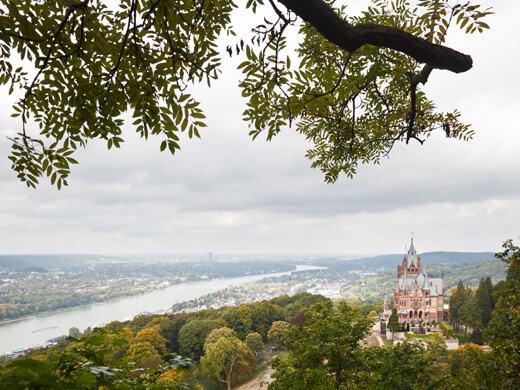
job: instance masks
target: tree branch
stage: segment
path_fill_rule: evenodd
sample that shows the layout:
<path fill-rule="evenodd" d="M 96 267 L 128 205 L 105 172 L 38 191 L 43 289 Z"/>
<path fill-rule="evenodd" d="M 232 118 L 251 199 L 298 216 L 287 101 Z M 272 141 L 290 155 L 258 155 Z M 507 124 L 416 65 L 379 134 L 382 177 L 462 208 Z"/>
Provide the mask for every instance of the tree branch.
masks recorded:
<path fill-rule="evenodd" d="M 344 50 L 352 52 L 367 44 L 395 50 L 407 55 L 421 63 L 425 63 L 436 69 L 443 69 L 458 73 L 468 71 L 472 66 L 472 58 L 469 56 L 447 47 L 435 44 L 398 28 L 370 23 L 356 25 L 352 25 L 337 15 L 333 8 L 322 0 L 277 0 L 312 26 L 326 39 Z"/>
<path fill-rule="evenodd" d="M 424 141 L 418 138 L 414 133 L 415 121 L 417 113 L 416 100 L 417 92 L 417 88 L 420 83 L 425 84 L 427 81 L 433 69 L 430 65 L 426 64 L 423 68 L 419 73 L 410 76 L 410 95 L 411 105 L 408 122 L 406 143 L 408 144 L 411 138 L 418 140 L 423 145 Z"/>

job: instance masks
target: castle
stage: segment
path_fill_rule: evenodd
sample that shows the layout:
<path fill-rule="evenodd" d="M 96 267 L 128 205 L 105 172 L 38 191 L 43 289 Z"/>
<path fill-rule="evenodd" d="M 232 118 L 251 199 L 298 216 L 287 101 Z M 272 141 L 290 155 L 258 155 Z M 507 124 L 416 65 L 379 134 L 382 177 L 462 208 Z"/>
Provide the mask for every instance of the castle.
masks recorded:
<path fill-rule="evenodd" d="M 412 238 L 410 247 L 403 259 L 402 264 L 397 266 L 397 279 L 394 294 L 393 302 L 398 314 L 399 321 L 414 324 L 422 322 L 439 321 L 443 320 L 444 300 L 444 286 L 442 278 L 430 278 L 427 274 L 426 267 L 422 264 L 421 259 L 417 254 Z"/>

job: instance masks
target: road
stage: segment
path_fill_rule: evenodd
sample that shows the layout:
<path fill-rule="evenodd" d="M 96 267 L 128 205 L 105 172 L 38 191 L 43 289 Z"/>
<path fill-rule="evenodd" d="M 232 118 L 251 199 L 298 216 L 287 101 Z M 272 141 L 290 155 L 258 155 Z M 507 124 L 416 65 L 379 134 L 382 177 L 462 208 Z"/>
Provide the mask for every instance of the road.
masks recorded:
<path fill-rule="evenodd" d="M 269 366 L 263 371 L 259 375 L 250 381 L 236 388 L 236 390 L 263 390 L 267 389 L 268 384 L 272 381 L 271 375 L 273 371 L 272 367 Z"/>

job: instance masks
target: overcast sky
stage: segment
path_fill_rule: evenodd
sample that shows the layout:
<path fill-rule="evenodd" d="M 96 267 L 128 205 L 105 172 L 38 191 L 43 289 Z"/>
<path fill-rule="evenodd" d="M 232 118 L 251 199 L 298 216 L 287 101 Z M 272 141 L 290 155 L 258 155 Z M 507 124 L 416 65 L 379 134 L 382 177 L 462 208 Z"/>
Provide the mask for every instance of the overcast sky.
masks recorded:
<path fill-rule="evenodd" d="M 460 109 L 465 121 L 473 124 L 477 134 L 473 141 L 466 143 L 445 139 L 440 133 L 424 145 L 399 145 L 381 165 L 363 167 L 353 181 L 343 178 L 333 185 L 324 184 L 322 173 L 311 169 L 305 154 L 307 146 L 302 137 L 288 129 L 270 143 L 250 140 L 246 124 L 241 121 L 243 102 L 236 86 L 238 72 L 231 66 L 224 68 L 225 75 L 212 89 L 201 91 L 202 100 L 209 120 L 202 139 L 185 142 L 176 157 L 158 151 L 159 140 L 139 141 L 130 126 L 125 128 L 126 142 L 120 152 L 106 151 L 106 146 L 95 142 L 77 156 L 80 163 L 73 172 L 69 187 L 59 192 L 45 183 L 33 191 L 17 181 L 7 158 L 10 145 L 4 136 L 18 129 L 19 124 L 10 118 L 10 98 L 3 89 L 0 96 L 0 253 L 168 253 L 179 252 L 325 254 L 355 255 L 402 252 L 414 231 L 418 251 L 447 250 L 470 251 L 498 250 L 503 240 L 520 236 L 520 130 L 518 122 L 520 106 L 520 38 L 516 31 L 520 5 L 518 1 L 497 0 L 482 3 L 494 5 L 496 14 L 488 19 L 493 29 L 483 35 L 457 36 L 448 41 L 450 45 L 472 55 L 475 65 L 471 71 L 461 75 L 438 71 L 433 72 L 427 87 L 438 106 L 445 110 Z"/>

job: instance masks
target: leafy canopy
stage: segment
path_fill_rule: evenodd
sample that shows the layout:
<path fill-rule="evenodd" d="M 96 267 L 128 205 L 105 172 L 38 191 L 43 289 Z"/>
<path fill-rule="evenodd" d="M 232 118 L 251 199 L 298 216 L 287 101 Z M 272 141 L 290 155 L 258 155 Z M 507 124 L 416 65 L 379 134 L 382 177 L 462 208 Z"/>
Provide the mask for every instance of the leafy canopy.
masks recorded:
<path fill-rule="evenodd" d="M 511 388 L 518 388 L 520 384 L 520 271 L 520 247 L 514 244 L 512 240 L 507 240 L 503 245 L 503 251 L 495 255 L 500 259 L 504 261 L 508 266 L 506 279 L 496 293 L 496 307 L 492 314 L 491 319 L 484 333 L 487 342 L 489 343 L 498 359 L 498 367 L 506 373 L 505 377 L 508 378 Z"/>
<path fill-rule="evenodd" d="M 121 128 L 128 112 L 136 132 L 145 139 L 152 135 L 163 138 L 159 148 L 174 153 L 180 148 L 181 133 L 200 138 L 201 129 L 206 126 L 203 110 L 191 92 L 194 85 L 205 83 L 209 86 L 219 77 L 225 50 L 220 50 L 222 40 L 228 44 L 228 54 L 242 58 L 239 68 L 243 75 L 239 84 L 246 102 L 244 117 L 253 139 L 263 135 L 269 141 L 284 128 L 291 125 L 311 143 L 307 155 L 313 167 L 321 169 L 327 182 L 334 182 L 342 172 L 352 177 L 361 163 L 376 163 L 389 154 L 395 142 L 417 140 L 422 143 L 435 129 L 442 129 L 447 136 L 467 140 L 474 132 L 461 121 L 459 111 L 441 112 L 418 86 L 425 83 L 436 64 L 421 64 L 406 48 L 409 41 L 426 45 L 432 57 L 444 42 L 449 28 L 458 27 L 467 33 L 480 32 L 489 27 L 482 19 L 491 12 L 471 3 L 446 0 L 376 0 L 359 16 L 349 16 L 347 7 L 329 0 L 279 1 L 251 0 L 241 2 L 230 0 L 94 0 L 20 1 L 0 0 L 0 83 L 19 98 L 13 108 L 13 116 L 20 119 L 20 130 L 12 139 L 12 167 L 21 181 L 34 188 L 44 175 L 59 188 L 67 184 L 76 151 L 94 139 L 104 140 L 109 148 L 119 148 L 124 140 Z M 400 31 L 397 50 L 388 49 L 389 43 L 364 44 L 352 51 L 340 47 L 298 16 L 315 5 L 332 11 L 332 16 L 341 18 L 347 31 L 352 26 L 381 26 L 392 29 L 373 35 L 378 39 Z M 240 39 L 235 37 L 233 11 L 241 4 L 241 17 L 247 12 L 256 15 L 258 21 L 249 34 Z M 288 44 L 291 29 L 298 35 L 295 44 Z M 371 38 L 368 30 L 359 38 Z"/>
<path fill-rule="evenodd" d="M 269 385 L 269 389 L 275 390 L 280 389 L 342 389 L 346 387 L 355 379 L 356 373 L 363 365 L 363 360 L 360 343 L 368 333 L 372 321 L 356 309 L 352 309 L 346 302 L 340 302 L 336 309 L 330 301 L 314 305 L 306 312 L 307 317 L 302 327 L 291 326 L 288 334 L 285 338 L 285 344 L 288 350 L 286 354 L 280 354 L 272 360 L 272 365 L 275 370 L 273 375 L 274 381 Z"/>
<path fill-rule="evenodd" d="M 237 376 L 254 368 L 255 362 L 254 355 L 244 342 L 235 337 L 228 337 L 224 336 L 214 342 L 207 345 L 206 353 L 201 360 L 201 369 L 205 376 L 216 381 L 225 383 L 228 389 L 231 389 L 231 383 L 235 380 Z"/>

